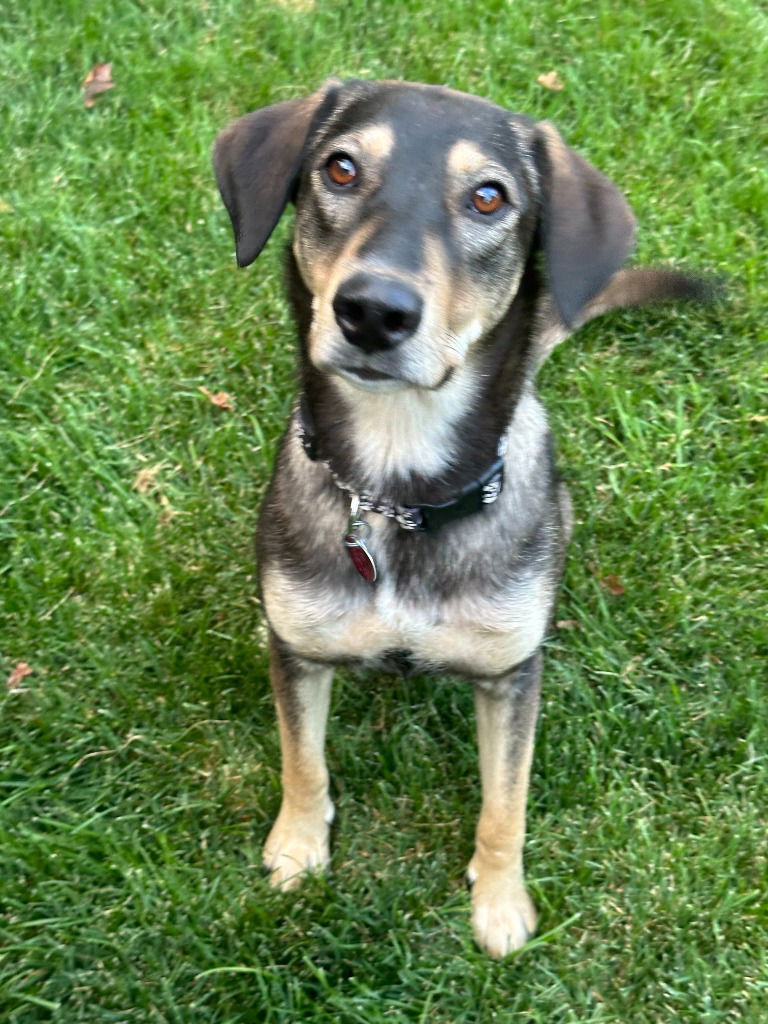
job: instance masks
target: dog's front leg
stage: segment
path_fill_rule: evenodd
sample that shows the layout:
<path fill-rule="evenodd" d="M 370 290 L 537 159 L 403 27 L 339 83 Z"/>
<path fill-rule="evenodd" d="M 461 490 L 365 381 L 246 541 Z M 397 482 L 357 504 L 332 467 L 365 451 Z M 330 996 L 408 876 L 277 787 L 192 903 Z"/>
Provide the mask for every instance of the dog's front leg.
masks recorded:
<path fill-rule="evenodd" d="M 270 638 L 270 675 L 277 712 L 281 747 L 283 792 L 281 810 L 264 846 L 264 862 L 273 886 L 287 890 L 300 883 L 302 873 L 325 868 L 329 860 L 329 829 L 334 812 L 328 789 L 328 774 L 324 754 L 325 733 L 331 690 L 333 669 L 294 656 L 272 632 Z"/>
<path fill-rule="evenodd" d="M 541 655 L 537 652 L 502 679 L 475 684 L 475 695 L 482 788 L 482 805 L 476 833 L 476 848 L 467 872 L 472 888 L 472 922 L 476 942 L 492 956 L 501 957 L 523 945 L 535 929 L 536 911 L 524 885 L 522 856 L 525 833 L 525 809 L 539 698 Z"/>

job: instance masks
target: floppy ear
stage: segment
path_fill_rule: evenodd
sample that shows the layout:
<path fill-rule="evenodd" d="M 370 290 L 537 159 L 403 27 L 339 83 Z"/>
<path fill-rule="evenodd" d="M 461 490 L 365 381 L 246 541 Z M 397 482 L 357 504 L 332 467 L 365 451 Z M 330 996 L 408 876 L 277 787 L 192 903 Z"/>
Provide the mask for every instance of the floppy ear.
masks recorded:
<path fill-rule="evenodd" d="M 213 165 L 219 190 L 233 225 L 238 266 L 244 267 L 254 261 L 266 244 L 292 194 L 299 175 L 305 144 L 321 113 L 332 90 L 325 86 L 308 97 L 286 101 L 246 114 L 220 133 L 214 146 Z"/>
<path fill-rule="evenodd" d="M 595 296 L 622 265 L 632 248 L 634 240 L 635 219 L 625 198 L 612 182 L 566 145 L 550 122 L 540 122 L 536 127 L 536 148 L 542 180 L 543 205 L 542 214 L 542 236 L 550 287 L 559 313 L 566 325 L 572 325 L 587 302 Z"/>

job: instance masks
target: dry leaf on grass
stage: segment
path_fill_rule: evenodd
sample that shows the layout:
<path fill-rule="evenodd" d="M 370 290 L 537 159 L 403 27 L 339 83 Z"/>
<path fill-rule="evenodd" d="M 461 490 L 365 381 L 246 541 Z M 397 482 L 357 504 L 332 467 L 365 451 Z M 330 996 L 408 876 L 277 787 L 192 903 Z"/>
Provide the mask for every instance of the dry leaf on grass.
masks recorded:
<path fill-rule="evenodd" d="M 625 589 L 615 574 L 608 574 L 608 575 L 598 580 L 599 584 L 605 589 L 614 596 L 620 596 L 625 593 Z"/>
<path fill-rule="evenodd" d="M 145 466 L 139 470 L 134 480 L 133 489 L 138 491 L 141 494 L 146 494 L 156 490 L 158 486 L 157 482 L 157 478 L 160 473 L 165 467 L 165 463 L 159 463 L 152 466 Z"/>
<path fill-rule="evenodd" d="M 92 67 L 82 84 L 84 101 L 84 107 L 89 108 L 94 106 L 97 95 L 113 88 L 115 84 L 112 80 L 112 63 L 98 63 Z"/>
<path fill-rule="evenodd" d="M 231 396 L 224 392 L 210 392 L 208 388 L 204 386 L 200 386 L 198 390 L 209 399 L 213 405 L 224 410 L 231 411 L 233 408 L 233 401 Z"/>
<path fill-rule="evenodd" d="M 27 676 L 33 673 L 32 667 L 27 663 L 23 661 L 19 661 L 15 665 L 10 674 L 7 681 L 7 689 L 10 691 L 22 689 L 21 684 L 22 680 Z"/>
<path fill-rule="evenodd" d="M 563 91 L 565 84 L 556 71 L 553 70 L 547 73 L 539 75 L 537 79 L 537 83 L 553 91 Z"/>
<path fill-rule="evenodd" d="M 585 563 L 587 568 L 597 580 L 600 586 L 614 596 L 620 596 L 625 593 L 625 589 L 616 574 L 610 573 L 603 576 L 598 565 L 590 560 Z"/>
<path fill-rule="evenodd" d="M 575 619 L 562 619 L 555 622 L 556 629 L 567 630 L 579 628 L 579 622 Z"/>

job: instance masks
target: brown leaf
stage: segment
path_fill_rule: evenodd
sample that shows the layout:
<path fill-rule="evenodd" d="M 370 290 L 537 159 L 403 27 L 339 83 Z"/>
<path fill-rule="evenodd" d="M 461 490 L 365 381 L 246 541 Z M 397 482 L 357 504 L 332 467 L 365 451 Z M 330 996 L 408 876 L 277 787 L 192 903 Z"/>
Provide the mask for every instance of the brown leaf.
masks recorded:
<path fill-rule="evenodd" d="M 19 660 L 15 665 L 10 674 L 7 681 L 7 689 L 10 691 L 21 689 L 21 683 L 23 679 L 34 671 L 28 663 Z"/>
<path fill-rule="evenodd" d="M 82 84 L 85 108 L 90 108 L 94 106 L 97 95 L 113 88 L 115 84 L 112 80 L 112 63 L 97 63 L 92 67 Z"/>
<path fill-rule="evenodd" d="M 557 629 L 567 630 L 579 628 L 579 624 L 578 620 L 574 619 L 564 619 L 562 620 L 557 620 L 555 624 Z"/>
<path fill-rule="evenodd" d="M 229 411 L 233 410 L 233 401 L 231 396 L 224 392 L 219 392 L 211 393 L 208 388 L 204 386 L 200 386 L 199 391 L 206 396 L 213 405 L 224 410 Z"/>
<path fill-rule="evenodd" d="M 598 580 L 599 584 L 610 593 L 614 596 L 620 596 L 625 593 L 625 589 L 615 574 L 608 574 L 608 575 Z"/>
<path fill-rule="evenodd" d="M 553 70 L 547 73 L 539 75 L 537 79 L 537 83 L 553 91 L 562 91 L 566 85 L 555 70 Z"/>
<path fill-rule="evenodd" d="M 145 466 L 138 471 L 132 486 L 136 490 L 141 494 L 146 494 L 157 489 L 157 477 L 164 468 L 165 463 L 160 463 L 150 467 Z"/>

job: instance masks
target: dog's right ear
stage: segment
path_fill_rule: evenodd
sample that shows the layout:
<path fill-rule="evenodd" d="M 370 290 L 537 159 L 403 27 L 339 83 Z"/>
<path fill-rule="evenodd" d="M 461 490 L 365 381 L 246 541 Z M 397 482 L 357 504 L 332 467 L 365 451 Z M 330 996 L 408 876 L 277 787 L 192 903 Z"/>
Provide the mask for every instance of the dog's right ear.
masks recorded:
<path fill-rule="evenodd" d="M 316 125 L 332 103 L 336 83 L 329 82 L 311 96 L 286 101 L 246 114 L 220 133 L 214 146 L 213 165 L 219 190 L 232 222 L 235 236 L 237 264 L 244 268 L 255 260 L 266 244 L 293 192 L 300 171 L 305 145 Z"/>

